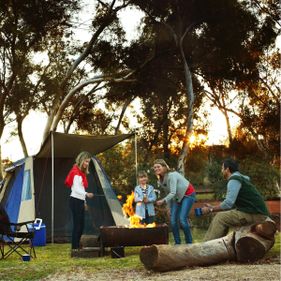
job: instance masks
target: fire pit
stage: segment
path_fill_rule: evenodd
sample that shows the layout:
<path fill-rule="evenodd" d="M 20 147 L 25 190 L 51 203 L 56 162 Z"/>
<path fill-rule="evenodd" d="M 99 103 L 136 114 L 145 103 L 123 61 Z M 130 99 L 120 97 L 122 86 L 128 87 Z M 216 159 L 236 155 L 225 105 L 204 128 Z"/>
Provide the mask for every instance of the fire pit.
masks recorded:
<path fill-rule="evenodd" d="M 168 244 L 169 237 L 168 232 L 168 227 L 165 223 L 151 228 L 150 227 L 138 228 L 130 228 L 122 226 L 104 226 L 100 227 L 100 237 L 102 252 L 104 252 L 104 247 L 113 247 L 136 246 L 145 246 L 155 244 Z"/>

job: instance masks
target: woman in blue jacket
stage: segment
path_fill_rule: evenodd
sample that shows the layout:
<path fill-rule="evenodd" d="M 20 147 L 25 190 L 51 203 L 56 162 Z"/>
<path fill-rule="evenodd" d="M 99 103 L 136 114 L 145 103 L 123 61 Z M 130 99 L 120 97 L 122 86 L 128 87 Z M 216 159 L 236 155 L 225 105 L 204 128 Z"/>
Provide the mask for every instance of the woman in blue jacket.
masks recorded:
<path fill-rule="evenodd" d="M 179 229 L 179 223 L 182 228 L 184 233 L 185 238 L 185 242 L 188 244 L 192 243 L 192 235 L 189 224 L 188 217 L 192 206 L 195 201 L 195 190 L 192 184 L 182 175 L 176 171 L 171 171 L 169 167 L 166 162 L 162 159 L 158 159 L 154 161 L 154 171 L 159 181 L 160 186 L 162 187 L 166 194 L 164 198 L 157 201 L 155 205 L 162 205 L 166 202 L 170 208 L 170 218 L 171 226 L 175 242 L 175 244 L 181 244 L 181 239 Z"/>

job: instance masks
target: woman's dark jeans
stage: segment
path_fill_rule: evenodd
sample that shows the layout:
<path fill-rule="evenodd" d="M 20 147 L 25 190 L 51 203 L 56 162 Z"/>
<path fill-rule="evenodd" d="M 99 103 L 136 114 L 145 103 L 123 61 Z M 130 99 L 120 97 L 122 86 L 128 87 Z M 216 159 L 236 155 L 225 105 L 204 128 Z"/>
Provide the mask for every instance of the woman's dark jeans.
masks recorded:
<path fill-rule="evenodd" d="M 72 249 L 79 249 L 80 239 L 82 235 L 84 227 L 84 215 L 85 211 L 84 204 L 84 200 L 81 200 L 76 198 L 70 197 L 70 207 L 72 214 L 73 221 L 72 238 Z"/>

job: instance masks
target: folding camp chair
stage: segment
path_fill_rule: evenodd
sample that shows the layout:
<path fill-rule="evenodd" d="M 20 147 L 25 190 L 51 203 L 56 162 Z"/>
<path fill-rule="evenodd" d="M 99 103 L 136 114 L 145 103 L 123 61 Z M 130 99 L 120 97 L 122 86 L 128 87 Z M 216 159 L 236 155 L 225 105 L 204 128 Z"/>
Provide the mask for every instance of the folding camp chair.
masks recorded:
<path fill-rule="evenodd" d="M 34 236 L 34 228 L 33 221 L 29 221 L 18 223 L 11 223 L 3 207 L 0 204 L 0 259 L 4 259 L 8 257 L 13 253 L 17 254 L 21 257 L 26 254 L 30 255 L 30 257 L 36 258 L 36 255 L 32 240 Z"/>

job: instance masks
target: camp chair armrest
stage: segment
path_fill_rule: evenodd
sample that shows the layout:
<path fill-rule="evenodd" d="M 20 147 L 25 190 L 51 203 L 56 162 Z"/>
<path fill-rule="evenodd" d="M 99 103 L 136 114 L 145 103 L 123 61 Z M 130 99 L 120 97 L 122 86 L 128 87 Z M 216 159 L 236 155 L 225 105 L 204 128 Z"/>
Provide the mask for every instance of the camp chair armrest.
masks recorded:
<path fill-rule="evenodd" d="M 9 232 L 10 232 L 10 227 L 14 227 L 13 228 L 12 232 L 20 232 L 22 227 L 26 228 L 25 229 L 25 232 L 31 233 L 34 232 L 34 221 L 28 221 L 17 223 L 12 223 L 4 222 L 0 221 L 0 224 L 5 225 L 9 228 L 9 230 L 5 230 Z"/>
<path fill-rule="evenodd" d="M 14 223 L 9 223 L 9 225 L 14 226 L 21 226 L 29 224 L 33 224 L 35 222 L 33 221 L 24 221 L 26 222 Z"/>

